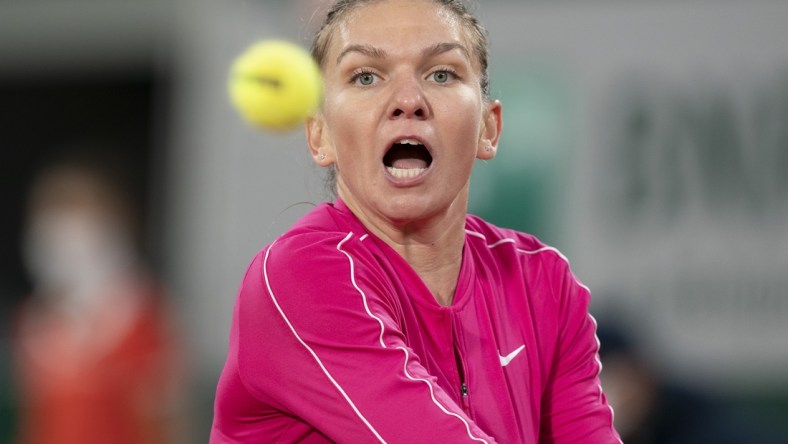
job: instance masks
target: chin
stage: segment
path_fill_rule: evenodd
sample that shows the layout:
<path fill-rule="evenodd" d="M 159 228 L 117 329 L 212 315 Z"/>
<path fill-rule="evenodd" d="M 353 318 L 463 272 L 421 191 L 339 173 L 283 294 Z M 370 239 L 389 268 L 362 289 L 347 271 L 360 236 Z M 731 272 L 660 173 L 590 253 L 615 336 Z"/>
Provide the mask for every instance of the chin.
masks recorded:
<path fill-rule="evenodd" d="M 418 196 L 395 196 L 388 198 L 385 207 L 385 214 L 393 221 L 398 224 L 402 224 L 427 219 L 443 212 L 444 205 L 440 205 L 422 194 Z"/>

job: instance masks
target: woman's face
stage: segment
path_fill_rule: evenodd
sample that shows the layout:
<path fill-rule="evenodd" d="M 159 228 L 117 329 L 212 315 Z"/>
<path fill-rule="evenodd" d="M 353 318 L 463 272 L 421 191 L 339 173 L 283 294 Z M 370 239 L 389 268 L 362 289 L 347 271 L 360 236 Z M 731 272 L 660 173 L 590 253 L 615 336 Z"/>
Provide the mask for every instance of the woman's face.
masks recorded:
<path fill-rule="evenodd" d="M 431 1 L 419 0 L 377 2 L 362 6 L 353 11 L 335 28 L 324 64 L 325 99 L 322 113 L 308 124 L 308 141 L 316 162 L 324 167 L 335 163 L 337 171 L 337 190 L 339 197 L 364 218 L 401 226 L 453 211 L 464 216 L 467 205 L 469 179 L 475 158 L 488 159 L 493 158 L 501 125 L 501 108 L 498 102 L 488 104 L 483 98 L 480 86 L 480 66 L 461 22 L 451 13 Z"/>

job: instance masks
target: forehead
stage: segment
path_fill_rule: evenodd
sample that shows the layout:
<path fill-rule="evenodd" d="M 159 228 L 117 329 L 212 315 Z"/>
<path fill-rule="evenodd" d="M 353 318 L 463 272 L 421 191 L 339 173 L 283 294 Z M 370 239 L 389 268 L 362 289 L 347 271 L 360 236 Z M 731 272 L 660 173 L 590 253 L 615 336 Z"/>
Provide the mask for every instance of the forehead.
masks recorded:
<path fill-rule="evenodd" d="M 438 43 L 460 43 L 470 52 L 470 47 L 467 36 L 459 19 L 450 11 L 441 5 L 430 0 L 384 0 L 365 4 L 354 9 L 338 24 L 329 49 L 329 60 L 335 60 L 344 46 L 360 44 L 368 45 L 394 53 L 399 49 L 420 48 L 432 46 Z"/>

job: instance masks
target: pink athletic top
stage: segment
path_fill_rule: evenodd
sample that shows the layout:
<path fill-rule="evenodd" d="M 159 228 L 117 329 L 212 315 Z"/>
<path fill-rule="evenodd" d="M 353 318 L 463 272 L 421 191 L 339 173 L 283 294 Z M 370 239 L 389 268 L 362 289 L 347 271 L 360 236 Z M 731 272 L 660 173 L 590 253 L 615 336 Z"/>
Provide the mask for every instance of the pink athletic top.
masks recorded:
<path fill-rule="evenodd" d="M 217 387 L 211 443 L 261 442 L 524 443 L 619 443 L 611 412 L 600 386 L 595 323 L 587 310 L 590 293 L 572 274 L 564 256 L 529 235 L 497 227 L 468 215 L 462 265 L 452 306 L 441 306 L 406 261 L 382 241 L 369 232 L 341 201 L 333 204 L 321 204 L 254 258 L 243 280 L 235 307 L 227 361 Z"/>

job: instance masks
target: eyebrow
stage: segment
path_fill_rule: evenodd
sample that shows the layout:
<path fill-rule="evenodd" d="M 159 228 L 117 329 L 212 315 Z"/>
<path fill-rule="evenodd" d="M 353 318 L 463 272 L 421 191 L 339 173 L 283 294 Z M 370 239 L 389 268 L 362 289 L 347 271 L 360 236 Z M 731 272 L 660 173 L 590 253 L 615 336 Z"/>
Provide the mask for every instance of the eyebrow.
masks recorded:
<path fill-rule="evenodd" d="M 337 58 L 337 66 L 344 57 L 350 53 L 356 52 L 364 55 L 368 57 L 381 59 L 386 57 L 386 52 L 381 49 L 368 45 L 353 44 L 347 47 L 341 52 Z"/>
<path fill-rule="evenodd" d="M 466 59 L 471 60 L 470 54 L 466 48 L 462 45 L 458 43 L 450 42 L 445 43 L 439 43 L 428 48 L 423 51 L 423 55 L 428 56 L 436 56 L 448 52 L 455 50 L 459 50 L 464 55 Z"/>
<path fill-rule="evenodd" d="M 386 51 L 369 45 L 354 44 L 347 47 L 341 52 L 337 58 L 337 66 L 345 56 L 351 53 L 359 53 L 371 58 L 381 59 L 387 56 Z M 435 56 L 458 49 L 470 62 L 471 58 L 469 52 L 464 46 L 458 43 L 448 42 L 433 45 L 427 48 L 422 51 L 423 56 Z"/>

